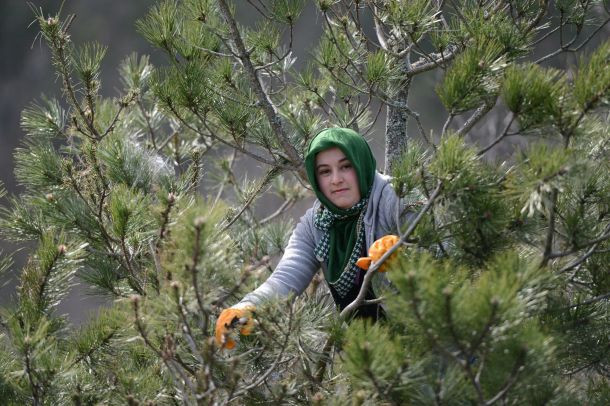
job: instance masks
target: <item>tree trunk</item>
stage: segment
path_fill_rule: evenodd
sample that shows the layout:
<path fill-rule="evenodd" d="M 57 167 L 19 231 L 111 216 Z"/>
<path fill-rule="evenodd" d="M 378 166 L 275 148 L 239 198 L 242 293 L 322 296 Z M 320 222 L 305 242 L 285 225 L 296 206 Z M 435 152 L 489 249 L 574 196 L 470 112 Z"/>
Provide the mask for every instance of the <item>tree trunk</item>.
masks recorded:
<path fill-rule="evenodd" d="M 405 81 L 404 85 L 393 99 L 396 105 L 389 105 L 387 108 L 385 153 L 384 155 L 385 159 L 384 174 L 390 174 L 394 163 L 399 155 L 407 148 L 407 138 L 408 110 L 407 103 L 409 90 L 411 82 L 411 77 Z"/>

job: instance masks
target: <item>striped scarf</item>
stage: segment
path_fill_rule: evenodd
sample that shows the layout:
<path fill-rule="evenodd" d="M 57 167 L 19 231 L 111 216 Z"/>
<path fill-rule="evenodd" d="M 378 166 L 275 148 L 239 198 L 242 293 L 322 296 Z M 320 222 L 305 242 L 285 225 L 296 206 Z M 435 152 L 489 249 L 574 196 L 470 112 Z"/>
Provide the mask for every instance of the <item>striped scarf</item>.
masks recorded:
<path fill-rule="evenodd" d="M 314 251 L 316 258 L 321 262 L 327 263 L 330 251 L 330 231 L 335 222 L 349 218 L 359 212 L 356 228 L 357 238 L 353 249 L 345 267 L 336 281 L 332 282 L 327 277 L 327 282 L 336 290 L 340 297 L 345 297 L 351 290 L 355 282 L 356 276 L 361 269 L 355 265 L 357 261 L 361 256 L 365 243 L 365 230 L 363 226 L 363 221 L 368 199 L 361 199 L 358 203 L 343 214 L 334 214 L 323 206 L 320 207 L 316 214 L 314 221 L 314 226 L 324 232 L 323 237 L 317 245 Z"/>

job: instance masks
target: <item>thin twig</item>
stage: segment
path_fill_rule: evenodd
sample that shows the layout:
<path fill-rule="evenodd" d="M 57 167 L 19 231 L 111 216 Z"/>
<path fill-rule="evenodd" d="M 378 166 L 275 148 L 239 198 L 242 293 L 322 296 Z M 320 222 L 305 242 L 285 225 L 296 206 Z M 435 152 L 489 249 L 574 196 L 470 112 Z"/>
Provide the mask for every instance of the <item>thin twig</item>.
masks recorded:
<path fill-rule="evenodd" d="M 129 100 L 121 100 L 119 103 L 119 108 L 110 124 L 104 132 L 98 136 L 98 140 L 101 140 L 107 136 L 114 128 L 119 119 L 120 116 L 122 112 L 133 100 L 136 97 L 134 93 Z"/>
<path fill-rule="evenodd" d="M 235 223 L 243 213 L 252 203 L 259 195 L 264 188 L 266 187 L 270 180 L 279 174 L 273 167 L 265 176 L 261 181 L 258 187 L 255 189 L 244 203 L 240 210 L 234 215 L 232 219 L 227 222 L 223 227 L 221 231 L 222 232 L 226 231 L 229 228 Z"/>
<path fill-rule="evenodd" d="M 195 225 L 195 235 L 194 248 L 192 256 L 192 262 L 189 268 L 190 273 L 198 307 L 200 312 L 204 317 L 205 321 L 202 330 L 205 335 L 207 333 L 208 315 L 209 311 L 205 307 L 198 283 L 198 269 L 197 271 L 201 253 L 200 244 L 201 246 L 201 235 L 203 223 L 198 221 Z"/>
<path fill-rule="evenodd" d="M 271 221 L 283 213 L 291 208 L 296 202 L 296 200 L 292 198 L 288 198 L 290 199 L 285 200 L 282 204 L 275 212 L 271 214 L 259 221 L 259 225 L 263 225 Z"/>
<path fill-rule="evenodd" d="M 595 297 L 582 302 L 577 303 L 563 308 L 559 310 L 568 310 L 570 309 L 588 305 L 610 298 L 610 292 Z"/>
<path fill-rule="evenodd" d="M 449 127 L 453 118 L 456 116 L 451 112 L 448 116 L 443 126 L 441 134 L 443 136 L 446 134 Z"/>
<path fill-rule="evenodd" d="M 552 259 L 567 256 L 574 254 L 579 251 L 590 246 L 590 245 L 599 243 L 605 240 L 610 238 L 610 233 L 607 232 L 610 228 L 610 225 L 608 225 L 605 230 L 603 234 L 599 237 L 587 242 L 588 243 L 580 244 L 574 248 L 568 251 L 562 252 L 554 252 L 548 255 L 550 259 Z"/>
<path fill-rule="evenodd" d="M 145 120 L 150 137 L 152 145 L 155 150 L 157 149 L 156 142 L 156 138 L 154 130 L 151 124 L 150 117 L 144 106 L 140 97 L 138 97 L 137 102 L 139 109 Z"/>
<path fill-rule="evenodd" d="M 539 266 L 541 268 L 547 265 L 551 254 L 553 245 L 555 228 L 556 203 L 557 203 L 558 190 L 554 187 L 551 193 L 549 212 L 548 227 L 543 257 Z"/>
<path fill-rule="evenodd" d="M 511 118 L 502 133 L 488 145 L 477 152 L 477 156 L 481 156 L 482 155 L 492 148 L 508 135 L 508 132 L 512 124 L 516 117 L 516 115 L 512 114 Z"/>
<path fill-rule="evenodd" d="M 475 110 L 475 111 L 459 130 L 457 130 L 455 134 L 459 136 L 462 136 L 469 132 L 480 119 L 492 109 L 494 104 L 486 101 L 486 102 Z"/>
<path fill-rule="evenodd" d="M 576 259 L 571 263 L 567 265 L 557 272 L 560 274 L 566 273 L 567 272 L 583 263 L 586 260 L 592 255 L 594 254 L 597 247 L 601 242 L 601 241 L 591 246 L 589 250 L 582 256 L 580 258 Z"/>
<path fill-rule="evenodd" d="M 610 18 L 608 18 L 600 25 L 585 39 L 577 46 L 573 48 L 570 48 L 576 41 L 580 32 L 579 30 L 572 39 L 567 44 L 562 46 L 553 52 L 542 57 L 535 61 L 534 63 L 538 64 L 547 60 L 564 52 L 577 52 L 591 40 L 609 21 L 610 23 Z"/>

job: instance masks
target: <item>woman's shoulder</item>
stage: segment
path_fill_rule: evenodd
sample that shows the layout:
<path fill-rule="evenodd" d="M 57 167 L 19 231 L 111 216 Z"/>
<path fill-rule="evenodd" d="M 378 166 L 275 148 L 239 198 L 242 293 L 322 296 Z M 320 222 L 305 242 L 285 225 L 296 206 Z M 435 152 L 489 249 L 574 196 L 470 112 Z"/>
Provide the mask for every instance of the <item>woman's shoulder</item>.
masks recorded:
<path fill-rule="evenodd" d="M 369 199 L 374 200 L 378 200 L 382 198 L 387 199 L 397 195 L 396 194 L 391 183 L 391 177 L 376 171 L 374 180 Z"/>
<path fill-rule="evenodd" d="M 304 221 L 313 223 L 315 215 L 322 205 L 320 201 L 317 199 L 315 199 L 311 206 L 306 210 L 304 214 L 299 221 L 304 222 Z"/>
<path fill-rule="evenodd" d="M 321 206 L 321 203 L 317 198 L 313 203 L 305 212 L 300 218 L 295 230 L 295 232 L 299 232 L 310 236 L 314 239 L 317 235 L 317 229 L 314 224 L 315 222 L 315 216 Z"/>
<path fill-rule="evenodd" d="M 377 172 L 375 177 L 369 198 L 368 208 L 364 218 L 365 223 L 375 227 L 381 226 L 383 228 L 387 228 L 391 226 L 396 212 L 396 206 L 399 200 L 391 183 L 391 177 Z"/>

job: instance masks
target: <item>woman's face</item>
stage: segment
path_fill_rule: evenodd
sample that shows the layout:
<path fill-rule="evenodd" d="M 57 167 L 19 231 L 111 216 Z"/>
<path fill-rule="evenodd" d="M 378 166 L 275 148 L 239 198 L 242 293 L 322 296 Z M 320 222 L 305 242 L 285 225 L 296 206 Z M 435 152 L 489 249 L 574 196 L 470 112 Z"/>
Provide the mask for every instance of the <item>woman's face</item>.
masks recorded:
<path fill-rule="evenodd" d="M 319 152 L 316 156 L 315 164 L 316 178 L 318 186 L 326 198 L 336 206 L 341 209 L 348 209 L 357 203 L 361 199 L 357 174 L 351 163 L 339 148 L 335 147 Z"/>

